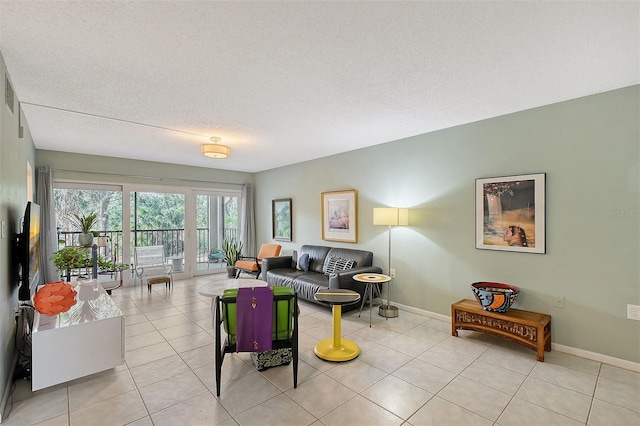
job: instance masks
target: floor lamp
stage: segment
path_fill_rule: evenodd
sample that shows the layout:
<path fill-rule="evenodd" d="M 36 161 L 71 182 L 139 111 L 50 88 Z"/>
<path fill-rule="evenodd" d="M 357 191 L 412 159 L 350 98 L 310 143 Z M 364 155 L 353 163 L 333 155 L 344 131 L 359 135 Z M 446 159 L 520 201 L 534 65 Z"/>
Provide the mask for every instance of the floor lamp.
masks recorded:
<path fill-rule="evenodd" d="M 373 225 L 384 225 L 388 226 L 388 273 L 391 277 L 391 226 L 404 226 L 408 225 L 408 209 L 404 208 L 374 208 L 373 215 Z M 388 295 L 386 306 L 381 304 L 379 311 L 380 315 L 387 318 L 393 318 L 398 316 L 398 308 L 390 305 L 390 297 L 391 293 L 390 280 L 387 284 Z"/>

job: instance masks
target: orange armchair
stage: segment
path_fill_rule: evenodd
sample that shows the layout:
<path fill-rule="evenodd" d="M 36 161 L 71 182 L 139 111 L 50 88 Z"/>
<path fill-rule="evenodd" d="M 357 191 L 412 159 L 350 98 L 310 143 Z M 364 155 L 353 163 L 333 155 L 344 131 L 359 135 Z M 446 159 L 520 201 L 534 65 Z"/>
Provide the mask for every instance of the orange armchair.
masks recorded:
<path fill-rule="evenodd" d="M 262 244 L 257 257 L 243 257 L 235 263 L 236 272 L 236 280 L 242 272 L 249 273 L 247 274 L 255 275 L 256 279 L 259 277 L 262 267 L 262 259 L 269 257 L 275 257 L 279 256 L 281 249 L 281 245 L 277 244 Z"/>

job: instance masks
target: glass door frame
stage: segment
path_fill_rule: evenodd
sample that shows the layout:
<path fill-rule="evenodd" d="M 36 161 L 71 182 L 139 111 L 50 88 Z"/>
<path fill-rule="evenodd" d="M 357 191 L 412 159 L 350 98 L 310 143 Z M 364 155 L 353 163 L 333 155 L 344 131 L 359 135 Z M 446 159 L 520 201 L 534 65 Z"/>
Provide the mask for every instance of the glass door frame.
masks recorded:
<path fill-rule="evenodd" d="M 193 276 L 200 276 L 226 272 L 226 268 L 217 269 L 213 270 L 205 269 L 199 271 L 197 267 L 198 260 L 196 251 L 197 239 L 197 203 L 196 201 L 198 196 L 219 197 L 237 197 L 238 219 L 238 230 L 240 227 L 240 219 L 243 203 L 241 190 L 227 190 L 205 189 L 192 189 L 193 197 L 192 196 L 193 207 L 192 228 L 194 235 L 191 241 L 191 248 L 194 252 L 193 257 L 191 257 L 190 267 L 193 271 Z M 185 262 L 185 269 L 186 267 L 186 260 Z"/>
<path fill-rule="evenodd" d="M 122 259 L 133 259 L 133 254 L 131 250 L 131 194 L 135 192 L 148 192 L 178 194 L 184 195 L 185 204 L 184 223 L 184 258 L 184 272 L 174 274 L 174 279 L 184 279 L 199 275 L 204 275 L 215 272 L 197 271 L 197 256 L 196 245 L 197 241 L 196 200 L 197 195 L 218 196 L 234 196 L 238 198 L 238 227 L 240 220 L 242 205 L 242 189 L 211 189 L 207 188 L 134 183 L 86 181 L 64 178 L 62 179 L 54 179 L 54 188 L 59 187 L 67 188 L 104 190 L 105 189 L 118 190 L 122 192 Z M 132 282 L 133 271 L 122 275 L 126 286 Z"/>

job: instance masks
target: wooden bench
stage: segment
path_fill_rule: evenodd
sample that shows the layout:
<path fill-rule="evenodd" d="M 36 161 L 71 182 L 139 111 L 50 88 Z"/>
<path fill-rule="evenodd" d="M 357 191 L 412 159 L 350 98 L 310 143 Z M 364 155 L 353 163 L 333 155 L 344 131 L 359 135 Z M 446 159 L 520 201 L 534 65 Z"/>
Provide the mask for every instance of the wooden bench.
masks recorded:
<path fill-rule="evenodd" d="M 172 264 L 168 264 L 165 255 L 164 246 L 160 245 L 153 246 L 135 247 L 135 271 L 134 286 L 137 278 L 140 278 L 142 283 L 143 278 L 158 277 L 163 277 L 168 276 L 170 280 L 172 279 L 171 275 L 173 268 Z"/>
<path fill-rule="evenodd" d="M 537 361 L 544 362 L 544 351 L 551 351 L 551 316 L 533 312 L 515 309 L 511 309 L 505 313 L 492 312 L 483 310 L 481 305 L 475 300 L 464 299 L 451 306 L 452 336 L 458 336 L 457 329 L 463 329 L 483 332 L 508 338 L 537 351 Z"/>

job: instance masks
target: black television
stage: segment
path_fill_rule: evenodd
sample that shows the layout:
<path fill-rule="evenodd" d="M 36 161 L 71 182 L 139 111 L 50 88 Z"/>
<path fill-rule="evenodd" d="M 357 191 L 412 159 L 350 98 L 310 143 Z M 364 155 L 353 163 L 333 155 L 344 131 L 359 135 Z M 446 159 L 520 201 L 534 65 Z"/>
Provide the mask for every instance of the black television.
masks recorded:
<path fill-rule="evenodd" d="M 40 271 L 41 228 L 41 210 L 39 205 L 32 202 L 28 202 L 25 211 L 21 232 L 17 235 L 16 248 L 16 261 L 19 273 L 19 284 L 18 299 L 21 301 L 27 301 L 31 300 L 38 287 Z"/>

